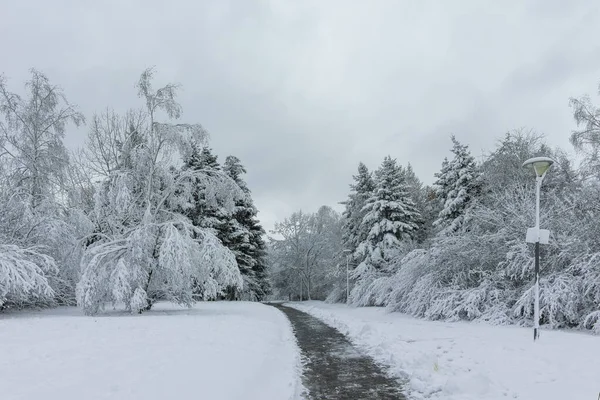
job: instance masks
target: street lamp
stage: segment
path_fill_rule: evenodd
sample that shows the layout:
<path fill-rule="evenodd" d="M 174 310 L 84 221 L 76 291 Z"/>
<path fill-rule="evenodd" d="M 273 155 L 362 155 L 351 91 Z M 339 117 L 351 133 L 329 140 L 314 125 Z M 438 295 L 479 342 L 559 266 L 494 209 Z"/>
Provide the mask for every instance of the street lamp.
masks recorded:
<path fill-rule="evenodd" d="M 536 175 L 536 218 L 535 227 L 527 230 L 526 242 L 531 243 L 535 243 L 535 281 L 534 292 L 535 296 L 534 305 L 534 341 L 539 338 L 539 277 L 539 269 L 540 243 L 544 244 L 548 244 L 549 238 L 549 231 L 544 229 L 540 229 L 540 191 L 542 182 L 548 170 L 555 161 L 547 157 L 536 157 L 528 160 L 523 163 L 523 167 L 528 167 L 532 168 Z"/>
<path fill-rule="evenodd" d="M 346 304 L 349 304 L 349 261 L 352 250 L 348 249 L 343 249 L 344 253 L 346 253 L 346 296 L 347 294 Z"/>

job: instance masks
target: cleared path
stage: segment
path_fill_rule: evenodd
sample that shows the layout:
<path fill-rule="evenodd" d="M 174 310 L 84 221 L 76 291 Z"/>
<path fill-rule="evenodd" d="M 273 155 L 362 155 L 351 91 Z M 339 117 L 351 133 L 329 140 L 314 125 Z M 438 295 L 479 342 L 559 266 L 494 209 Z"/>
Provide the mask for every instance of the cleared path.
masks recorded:
<path fill-rule="evenodd" d="M 288 316 L 293 326 L 303 356 L 305 360 L 303 382 L 309 393 L 309 398 L 316 400 L 326 399 L 331 400 L 369 399 L 406 400 L 401 391 L 401 384 L 397 381 L 386 376 L 379 366 L 369 357 L 359 352 L 340 332 L 308 314 L 279 304 L 272 304 Z"/>

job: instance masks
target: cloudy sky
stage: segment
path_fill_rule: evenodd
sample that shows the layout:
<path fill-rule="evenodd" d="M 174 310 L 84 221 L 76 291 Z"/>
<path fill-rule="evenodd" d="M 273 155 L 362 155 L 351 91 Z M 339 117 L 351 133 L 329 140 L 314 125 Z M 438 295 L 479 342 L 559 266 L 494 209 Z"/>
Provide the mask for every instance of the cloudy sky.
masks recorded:
<path fill-rule="evenodd" d="M 569 97 L 589 93 L 595 95 L 600 77 L 600 3 L 596 0 L 463 0 L 459 1 L 401 0 L 392 1 L 312 0 L 241 0 L 37 1 L 0 1 L 0 72 L 5 74 L 12 89 L 18 91 L 31 66 L 44 71 L 88 117 L 109 105 L 118 111 L 141 105 L 132 86 L 143 69 L 154 64 L 159 71 L 156 84 L 177 81 L 185 87 L 180 97 L 186 122 L 200 122 L 212 133 L 211 145 L 220 157 L 236 154 L 248 168 L 247 178 L 266 228 L 299 208 L 309 212 L 324 204 L 334 205 L 344 199 L 359 160 L 375 169 L 385 155 L 391 155 L 404 164 L 410 162 L 421 179 L 429 184 L 449 149 L 452 132 L 478 155 L 492 148 L 496 140 L 511 128 L 528 127 L 546 134 L 551 145 L 570 149 L 567 137 L 574 126 L 568 105 Z M 72 148 L 84 143 L 86 128 L 69 130 L 67 140 Z"/>

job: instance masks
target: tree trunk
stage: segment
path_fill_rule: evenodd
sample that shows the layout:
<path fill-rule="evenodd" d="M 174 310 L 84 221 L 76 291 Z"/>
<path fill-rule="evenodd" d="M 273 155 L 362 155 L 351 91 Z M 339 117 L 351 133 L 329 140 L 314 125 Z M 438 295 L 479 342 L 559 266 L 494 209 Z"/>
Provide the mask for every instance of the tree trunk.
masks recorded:
<path fill-rule="evenodd" d="M 144 290 L 146 291 L 147 300 L 147 304 L 144 308 L 139 310 L 139 314 L 140 314 L 144 311 L 148 311 L 152 308 L 153 302 L 150 298 L 149 294 L 148 293 L 149 284 L 150 284 L 153 271 L 151 269 L 148 275 L 148 279 L 145 286 Z"/>

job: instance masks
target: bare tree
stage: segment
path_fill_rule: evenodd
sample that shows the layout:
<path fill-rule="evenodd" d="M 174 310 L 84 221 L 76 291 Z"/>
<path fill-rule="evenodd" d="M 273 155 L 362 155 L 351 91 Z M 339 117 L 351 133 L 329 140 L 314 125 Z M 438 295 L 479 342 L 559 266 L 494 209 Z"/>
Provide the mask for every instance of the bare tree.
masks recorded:
<path fill-rule="evenodd" d="M 298 287 L 301 298 L 313 299 L 316 287 L 322 287 L 325 281 L 331 279 L 331 270 L 336 267 L 337 259 L 341 250 L 341 233 L 339 229 L 339 215 L 329 207 L 323 205 L 316 214 L 306 214 L 301 211 L 293 213 L 290 217 L 281 222 L 276 224 L 273 232 L 278 238 L 271 238 L 271 260 L 275 267 L 275 285 L 277 289 L 292 293 Z M 321 297 L 325 297 L 324 291 Z"/>

